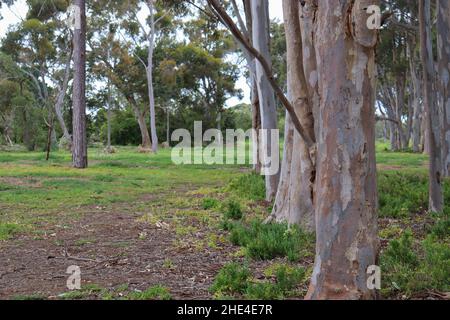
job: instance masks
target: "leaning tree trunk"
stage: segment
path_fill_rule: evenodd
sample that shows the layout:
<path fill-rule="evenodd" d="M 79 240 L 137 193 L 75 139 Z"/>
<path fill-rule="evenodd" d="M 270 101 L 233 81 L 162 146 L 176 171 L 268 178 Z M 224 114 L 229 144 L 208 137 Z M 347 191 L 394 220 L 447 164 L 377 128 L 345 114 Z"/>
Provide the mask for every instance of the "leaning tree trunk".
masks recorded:
<path fill-rule="evenodd" d="M 74 0 L 74 4 L 77 9 L 75 11 L 77 15 L 76 20 L 74 34 L 74 69 L 73 92 L 73 146 L 72 150 L 73 154 L 73 166 L 76 168 L 87 168 L 88 165 L 87 150 L 86 117 L 86 99 L 85 95 L 86 85 L 86 17 L 86 9 L 85 0 Z"/>
<path fill-rule="evenodd" d="M 272 158 L 272 162 L 279 160 L 279 151 L 277 147 L 272 151 L 271 131 L 277 129 L 277 115 L 274 91 L 268 79 L 260 62 L 256 61 L 256 79 L 258 87 L 258 94 L 260 103 L 261 119 L 261 127 L 263 131 L 263 138 L 261 142 L 261 150 L 263 154 L 263 172 L 270 164 L 268 159 Z M 269 62 L 271 61 L 269 40 L 270 42 L 270 34 L 268 0 L 251 0 L 253 39 L 253 45 L 263 56 Z M 270 174 L 266 175 L 266 200 L 270 201 L 274 200 L 277 190 L 279 179 L 279 171 L 275 174 Z"/>
<path fill-rule="evenodd" d="M 440 123 L 440 119 L 441 115 L 438 107 L 436 103 L 436 96 L 433 91 L 435 84 L 435 72 L 433 56 L 431 25 L 431 0 L 419 0 L 419 15 L 420 25 L 421 47 L 421 57 L 424 68 L 423 76 L 424 102 L 424 106 L 427 113 L 427 122 L 429 150 L 430 157 L 429 166 L 429 210 L 432 212 L 441 212 L 443 209 L 443 201 L 442 180 L 443 176 L 442 165 L 441 134 L 442 127 Z"/>
<path fill-rule="evenodd" d="M 286 114 L 285 143 L 281 174 L 277 195 L 271 217 L 277 221 L 286 221 L 291 224 L 299 224 L 311 231 L 314 229 L 314 213 L 313 200 L 315 175 L 315 168 L 308 148 L 295 129 L 289 114 Z M 288 94 L 303 127 L 313 142 L 315 138 L 312 99 L 310 99 L 303 64 L 303 50 L 299 14 L 299 3 L 291 0 L 283 0 L 284 23 L 286 36 L 287 50 L 287 60 Z"/>
<path fill-rule="evenodd" d="M 450 176 L 450 5 L 448 0 L 438 0 L 438 17 L 437 21 L 438 39 L 438 54 L 439 62 L 438 66 L 439 72 L 439 85 L 440 103 L 446 116 L 443 117 L 445 124 L 444 122 L 445 137 L 443 151 L 444 149 L 444 172 L 446 177 Z"/>
<path fill-rule="evenodd" d="M 375 48 L 377 41 L 377 31 L 367 29 L 368 16 L 364 9 L 378 1 L 371 0 L 318 0 L 317 31 L 315 42 L 318 65 L 320 102 L 317 162 L 316 208 L 316 254 L 314 270 L 307 299 L 369 299 L 375 297 L 375 292 L 369 290 L 367 284 L 367 268 L 376 264 L 378 249 L 377 226 L 377 197 L 375 151 L 375 112 L 374 108 L 376 79 L 375 74 Z"/>

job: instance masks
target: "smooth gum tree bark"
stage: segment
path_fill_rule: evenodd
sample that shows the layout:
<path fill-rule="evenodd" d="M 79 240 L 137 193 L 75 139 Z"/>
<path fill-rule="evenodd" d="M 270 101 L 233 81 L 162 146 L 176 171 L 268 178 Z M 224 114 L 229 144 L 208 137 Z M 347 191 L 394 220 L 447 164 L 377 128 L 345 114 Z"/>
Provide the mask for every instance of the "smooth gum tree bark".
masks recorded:
<path fill-rule="evenodd" d="M 307 299 L 371 299 L 376 297 L 376 293 L 368 289 L 366 272 L 369 266 L 376 265 L 378 250 L 377 225 L 377 196 L 375 150 L 375 50 L 379 32 L 368 28 L 367 21 L 369 17 L 365 9 L 370 5 L 380 3 L 376 1 L 318 0 L 317 29 L 315 40 L 320 95 L 318 147 L 317 154 L 316 209 L 316 251 L 315 264 Z"/>

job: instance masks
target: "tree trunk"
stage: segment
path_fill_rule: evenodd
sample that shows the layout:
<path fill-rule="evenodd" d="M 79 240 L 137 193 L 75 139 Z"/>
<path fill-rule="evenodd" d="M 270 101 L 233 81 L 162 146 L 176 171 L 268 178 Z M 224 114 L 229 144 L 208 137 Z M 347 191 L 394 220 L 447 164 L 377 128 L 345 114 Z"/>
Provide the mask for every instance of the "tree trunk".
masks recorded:
<path fill-rule="evenodd" d="M 417 153 L 421 152 L 420 143 L 421 145 L 421 126 L 422 110 L 422 106 L 420 101 L 421 93 L 421 86 L 418 74 L 417 73 L 418 68 L 417 68 L 414 51 L 413 45 L 409 43 L 408 47 L 410 60 L 410 69 L 412 88 L 412 100 L 413 98 L 412 106 L 413 110 L 412 121 L 412 144 L 413 152 Z"/>
<path fill-rule="evenodd" d="M 147 67 L 146 71 L 147 77 L 148 91 L 150 106 L 150 126 L 152 145 L 152 152 L 156 153 L 158 150 L 158 138 L 156 128 L 156 116 L 155 103 L 153 81 L 153 56 L 155 43 L 155 32 L 156 34 L 155 25 L 155 14 L 153 0 L 148 0 L 147 3 L 150 13 L 149 15 L 150 19 L 150 34 L 148 40 L 149 49 L 148 47 Z"/>
<path fill-rule="evenodd" d="M 263 138 L 261 142 L 261 148 L 263 155 L 263 170 L 270 166 L 268 159 L 272 158 L 272 162 L 279 160 L 279 149 L 272 150 L 271 131 L 277 129 L 277 115 L 274 91 L 268 79 L 260 62 L 256 61 L 256 77 L 258 88 L 258 94 L 260 103 L 261 123 L 261 127 L 263 131 Z M 270 42 L 270 34 L 268 0 L 251 0 L 251 6 L 253 21 L 252 25 L 253 33 L 253 45 L 270 64 L 271 60 L 269 40 Z M 273 201 L 277 191 L 279 179 L 279 171 L 275 174 L 266 174 L 266 201 Z"/>
<path fill-rule="evenodd" d="M 290 116 L 286 113 L 285 142 L 281 176 L 276 199 L 272 214 L 272 218 L 278 221 L 286 221 L 291 224 L 299 224 L 312 232 L 314 228 L 314 219 L 313 196 L 314 192 L 315 170 L 310 154 L 309 149 L 295 130 Z M 303 63 L 303 50 L 299 16 L 299 3 L 291 0 L 283 0 L 284 21 L 287 45 L 288 85 L 288 94 L 302 125 L 313 142 L 315 139 L 313 109 L 308 90 Z"/>
<path fill-rule="evenodd" d="M 63 137 L 67 140 L 69 151 L 72 147 L 72 138 L 65 123 L 63 115 L 62 108 L 64 103 L 64 99 L 66 94 L 70 77 L 71 62 L 72 58 L 73 50 L 71 46 L 70 53 L 66 62 L 66 64 L 63 82 L 59 92 L 57 98 L 55 105 L 55 114 L 59 124 L 63 132 Z"/>
<path fill-rule="evenodd" d="M 247 51 L 243 48 L 244 55 L 247 62 L 247 67 L 250 75 L 251 99 L 252 121 L 252 128 L 254 133 L 252 139 L 252 147 L 253 169 L 255 173 L 259 174 L 262 172 L 261 155 L 261 145 L 259 133 L 261 129 L 261 122 L 260 105 L 258 93 L 258 88 L 256 78 L 256 65 L 255 61 Z M 243 4 L 245 16 L 245 33 L 248 39 L 249 43 L 253 43 L 252 38 L 253 30 L 253 26 L 251 6 L 251 0 L 243 0 Z"/>
<path fill-rule="evenodd" d="M 76 168 L 87 168 L 88 164 L 87 149 L 86 116 L 86 98 L 85 96 L 86 84 L 86 11 L 85 0 L 74 0 L 74 4 L 77 8 L 76 12 L 78 16 L 76 18 L 77 22 L 74 32 L 74 69 L 73 92 L 73 165 Z"/>
<path fill-rule="evenodd" d="M 445 134 L 444 135 L 445 139 L 443 148 L 444 152 L 444 173 L 446 177 L 450 176 L 450 5 L 448 0 L 438 0 L 438 17 L 437 21 L 438 39 L 438 56 L 439 62 L 438 66 L 439 74 L 439 83 L 440 105 L 441 105 L 445 115 L 443 118 L 445 122 L 444 125 Z"/>
<path fill-rule="evenodd" d="M 375 112 L 374 108 L 375 96 L 375 48 L 377 41 L 377 31 L 367 29 L 368 16 L 364 9 L 378 1 L 366 0 L 357 1 L 347 0 L 318 0 L 317 31 L 315 42 L 318 65 L 320 101 L 317 163 L 316 208 L 316 254 L 314 270 L 307 299 L 369 299 L 375 297 L 375 292 L 368 289 L 367 282 L 367 268 L 376 264 L 378 249 L 377 226 L 377 198 L 375 148 Z"/>
<path fill-rule="evenodd" d="M 423 76 L 424 102 L 424 106 L 427 111 L 427 120 L 429 151 L 430 155 L 429 176 L 429 210 L 432 212 L 441 212 L 443 209 L 443 201 L 442 180 L 443 176 L 442 165 L 441 134 L 442 128 L 440 124 L 440 117 L 442 116 L 436 103 L 436 96 L 433 91 L 435 87 L 435 71 L 433 57 L 431 23 L 431 5 L 430 0 L 419 0 L 419 15 L 421 43 L 421 57 L 424 68 Z"/>
<path fill-rule="evenodd" d="M 130 102 L 132 108 L 139 125 L 140 130 L 141 134 L 141 146 L 144 150 L 148 150 L 150 151 L 152 149 L 150 135 L 147 126 L 145 118 L 145 112 L 141 112 L 135 102 L 133 101 L 134 102 Z"/>

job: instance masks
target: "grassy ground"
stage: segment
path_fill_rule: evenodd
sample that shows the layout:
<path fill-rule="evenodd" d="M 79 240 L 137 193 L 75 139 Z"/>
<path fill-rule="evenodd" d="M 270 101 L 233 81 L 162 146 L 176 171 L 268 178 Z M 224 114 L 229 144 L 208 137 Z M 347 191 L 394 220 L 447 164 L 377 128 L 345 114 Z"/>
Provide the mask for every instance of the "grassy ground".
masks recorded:
<path fill-rule="evenodd" d="M 270 204 L 263 202 L 264 188 L 262 177 L 251 174 L 246 166 L 176 166 L 171 163 L 169 150 L 163 150 L 156 155 L 138 154 L 135 147 L 120 147 L 116 154 L 106 155 L 99 149 L 89 149 L 90 167 L 86 170 L 75 170 L 70 167 L 70 153 L 56 151 L 46 163 L 43 152 L 0 152 L 0 277 L 0 298 L 33 299 L 123 299 L 247 298 L 256 299 L 281 298 L 301 298 L 306 291 L 313 261 L 314 237 L 298 229 L 280 225 L 264 225 L 260 223 L 270 210 Z M 381 142 L 377 147 L 380 199 L 380 234 L 382 249 L 380 262 L 383 269 L 383 289 L 381 293 L 384 298 L 442 298 L 449 290 L 449 225 L 448 212 L 432 216 L 426 213 L 427 201 L 426 156 L 409 153 L 390 153 Z M 79 265 L 82 271 L 82 290 L 70 291 L 66 289 L 67 269 L 69 265 Z M 450 201 L 450 190 L 446 186 L 446 200 Z"/>

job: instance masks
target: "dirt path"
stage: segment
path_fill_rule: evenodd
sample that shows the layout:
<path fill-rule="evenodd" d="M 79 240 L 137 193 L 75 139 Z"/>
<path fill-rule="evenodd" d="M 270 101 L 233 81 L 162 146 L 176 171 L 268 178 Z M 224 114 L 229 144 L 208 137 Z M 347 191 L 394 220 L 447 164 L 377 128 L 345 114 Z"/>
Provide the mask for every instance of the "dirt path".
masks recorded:
<path fill-rule="evenodd" d="M 0 243 L 0 299 L 34 295 L 49 298 L 56 298 L 59 294 L 67 292 L 66 282 L 69 275 L 65 272 L 70 265 L 78 265 L 81 269 L 82 285 L 95 284 L 102 288 L 111 290 L 124 285 L 128 286 L 128 292 L 143 290 L 156 285 L 163 285 L 168 288 L 174 299 L 207 299 L 212 297 L 208 290 L 217 272 L 229 259 L 229 250 L 223 247 L 215 249 L 200 250 L 188 244 L 182 247 L 174 245 L 176 238 L 175 232 L 165 225 L 138 222 L 142 214 L 134 213 L 132 208 L 119 204 L 112 212 L 97 208 L 91 208 L 79 218 L 69 222 L 64 220 L 64 225 L 49 225 L 44 227 L 45 233 L 38 241 L 31 235 L 23 235 L 7 242 Z M 209 231 L 200 229 L 196 232 L 195 237 L 205 237 Z M 89 298 L 101 298 L 96 295 Z"/>

